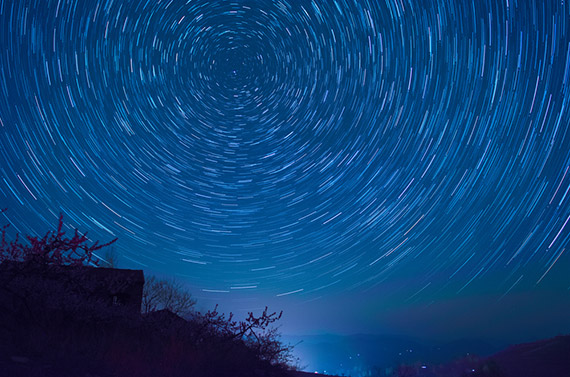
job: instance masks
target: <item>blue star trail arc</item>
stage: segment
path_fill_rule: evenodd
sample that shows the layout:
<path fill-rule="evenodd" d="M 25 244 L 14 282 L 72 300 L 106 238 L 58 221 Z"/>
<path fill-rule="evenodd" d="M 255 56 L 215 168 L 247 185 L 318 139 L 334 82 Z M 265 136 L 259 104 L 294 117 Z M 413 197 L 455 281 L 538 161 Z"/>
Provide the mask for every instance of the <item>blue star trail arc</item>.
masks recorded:
<path fill-rule="evenodd" d="M 495 278 L 498 293 L 507 294 L 519 284 L 540 284 L 567 257 L 570 232 L 570 101 L 570 8 L 565 1 L 351 1 L 347 0 L 315 1 L 122 1 L 0 0 L 0 200 L 15 231 L 36 234 L 52 227 L 61 210 L 69 226 L 88 231 L 93 239 L 119 238 L 118 249 L 126 266 L 182 276 L 204 294 L 248 294 L 312 298 L 326 293 L 367 289 L 391 280 L 404 282 L 412 298 L 446 289 L 457 295 Z"/>

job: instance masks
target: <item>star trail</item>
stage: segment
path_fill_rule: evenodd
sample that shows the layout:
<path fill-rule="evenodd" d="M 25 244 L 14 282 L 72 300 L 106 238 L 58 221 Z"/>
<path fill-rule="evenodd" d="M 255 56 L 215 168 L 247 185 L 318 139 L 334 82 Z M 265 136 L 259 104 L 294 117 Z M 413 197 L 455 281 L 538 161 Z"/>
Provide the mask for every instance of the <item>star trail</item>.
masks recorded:
<path fill-rule="evenodd" d="M 41 234 L 54 226 L 61 211 L 67 224 L 103 241 L 116 237 L 122 267 L 175 275 L 190 286 L 195 296 L 220 300 L 244 300 L 246 308 L 263 306 L 264 300 L 292 300 L 301 303 L 356 291 L 380 307 L 384 297 L 375 293 L 381 287 L 394 287 L 405 302 L 430 301 L 488 290 L 500 298 L 542 286 L 569 293 L 570 211 L 570 5 L 563 1 L 544 1 L 292 0 L 226 1 L 0 0 L 0 205 L 9 209 L 3 215 L 21 234 Z"/>

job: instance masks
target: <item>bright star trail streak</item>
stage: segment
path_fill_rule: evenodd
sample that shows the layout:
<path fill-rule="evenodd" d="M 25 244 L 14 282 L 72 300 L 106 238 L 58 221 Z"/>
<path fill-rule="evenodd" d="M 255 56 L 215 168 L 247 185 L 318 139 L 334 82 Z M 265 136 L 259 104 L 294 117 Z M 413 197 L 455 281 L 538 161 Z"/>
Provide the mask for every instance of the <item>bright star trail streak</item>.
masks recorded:
<path fill-rule="evenodd" d="M 308 301 L 331 294 L 365 292 L 386 284 L 401 288 L 404 299 L 457 295 L 492 285 L 498 297 L 520 287 L 553 284 L 568 290 L 570 279 L 547 283 L 560 264 L 568 264 L 570 205 L 570 6 L 564 1 L 422 1 L 416 0 L 142 1 L 0 0 L 0 207 L 8 207 L 4 220 L 22 234 L 43 233 L 55 225 L 60 211 L 70 227 L 89 232 L 92 239 L 108 240 L 117 236 L 122 268 L 143 268 L 151 273 L 175 274 L 193 287 L 195 295 L 230 301 L 237 293 L 257 308 L 267 298 Z"/>

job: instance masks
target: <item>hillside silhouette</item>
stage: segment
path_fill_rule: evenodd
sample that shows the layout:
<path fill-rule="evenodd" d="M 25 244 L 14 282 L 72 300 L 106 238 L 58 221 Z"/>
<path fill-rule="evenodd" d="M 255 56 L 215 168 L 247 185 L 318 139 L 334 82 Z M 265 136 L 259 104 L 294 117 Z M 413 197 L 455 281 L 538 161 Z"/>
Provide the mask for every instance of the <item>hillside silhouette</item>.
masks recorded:
<path fill-rule="evenodd" d="M 280 343 L 275 332 L 268 328 L 278 315 L 265 311 L 259 316 L 252 315 L 244 321 L 236 321 L 214 310 L 204 314 L 195 313 L 188 318 L 183 318 L 166 309 L 140 314 L 144 278 L 141 271 L 75 266 L 41 265 L 31 262 L 4 261 L 0 266 L 0 375 L 6 376 L 198 376 L 287 376 L 291 367 L 287 364 L 289 347 Z"/>
<path fill-rule="evenodd" d="M 214 310 L 203 313 L 190 310 L 184 318 L 172 312 L 170 308 L 189 309 L 195 302 L 173 284 L 151 278 L 151 292 L 145 289 L 145 279 L 143 271 L 96 267 L 98 261 L 93 252 L 109 245 L 114 242 L 89 244 L 87 237 L 76 232 L 69 238 L 62 229 L 63 221 L 61 216 L 57 230 L 40 237 L 26 236 L 26 243 L 17 236 L 11 241 L 6 240 L 7 226 L 2 227 L 0 250 L 0 376 L 59 377 L 74 376 L 109 377 L 118 376 L 131 377 L 162 376 L 166 377 L 201 376 L 285 377 L 293 375 L 291 347 L 282 343 L 276 330 L 272 325 L 281 317 L 281 313 L 270 313 L 267 308 L 259 315 L 252 313 L 242 321 Z M 176 299 L 177 303 L 165 299 L 165 294 Z M 141 313 L 144 294 L 145 310 Z"/>

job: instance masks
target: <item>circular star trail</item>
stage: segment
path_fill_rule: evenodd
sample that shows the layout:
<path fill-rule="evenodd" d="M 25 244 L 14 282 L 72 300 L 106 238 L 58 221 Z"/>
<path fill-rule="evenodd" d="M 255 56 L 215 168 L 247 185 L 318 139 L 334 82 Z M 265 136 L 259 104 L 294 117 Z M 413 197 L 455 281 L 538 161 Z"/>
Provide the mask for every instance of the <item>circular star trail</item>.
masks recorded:
<path fill-rule="evenodd" d="M 413 293 L 448 289 L 455 294 L 492 281 L 502 295 L 522 284 L 540 284 L 567 259 L 570 230 L 570 102 L 570 8 L 565 1 L 375 1 L 200 1 L 152 1 L 128 3 L 120 1 L 0 0 L 0 200 L 7 218 L 20 233 L 41 233 L 53 227 L 60 211 L 69 226 L 88 231 L 93 239 L 117 238 L 123 265 L 182 276 L 199 291 L 231 294 L 247 291 L 255 295 L 315 297 L 324 293 L 367 289 L 389 281 L 402 281 Z"/>

